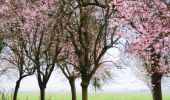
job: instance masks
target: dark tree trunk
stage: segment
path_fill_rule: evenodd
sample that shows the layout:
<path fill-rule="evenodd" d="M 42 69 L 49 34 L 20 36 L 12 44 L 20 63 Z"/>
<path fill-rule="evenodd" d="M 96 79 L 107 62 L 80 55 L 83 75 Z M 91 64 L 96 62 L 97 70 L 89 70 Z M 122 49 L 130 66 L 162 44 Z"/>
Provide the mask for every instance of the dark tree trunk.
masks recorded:
<path fill-rule="evenodd" d="M 88 100 L 88 86 L 82 86 L 82 100 Z"/>
<path fill-rule="evenodd" d="M 45 88 L 44 87 L 40 87 L 40 100 L 45 100 Z"/>
<path fill-rule="evenodd" d="M 75 83 L 75 79 L 69 81 L 71 89 L 72 96 L 72 100 L 76 100 L 76 90 Z"/>
<path fill-rule="evenodd" d="M 18 79 L 16 82 L 15 88 L 13 96 L 13 100 L 17 100 L 18 91 L 20 86 L 20 83 L 22 79 Z"/>
<path fill-rule="evenodd" d="M 152 90 L 152 94 L 153 100 L 162 100 L 162 94 L 161 83 L 162 75 L 158 74 L 153 74 L 152 77 L 152 86 L 153 84 Z"/>
<path fill-rule="evenodd" d="M 85 76 L 82 76 L 82 80 L 81 84 L 82 90 L 82 100 L 88 100 L 88 86 L 90 81 L 89 76 L 88 78 L 86 74 Z"/>
<path fill-rule="evenodd" d="M 153 100 L 162 100 L 162 93 L 161 86 L 161 82 L 159 83 L 154 85 L 152 93 L 153 97 Z"/>

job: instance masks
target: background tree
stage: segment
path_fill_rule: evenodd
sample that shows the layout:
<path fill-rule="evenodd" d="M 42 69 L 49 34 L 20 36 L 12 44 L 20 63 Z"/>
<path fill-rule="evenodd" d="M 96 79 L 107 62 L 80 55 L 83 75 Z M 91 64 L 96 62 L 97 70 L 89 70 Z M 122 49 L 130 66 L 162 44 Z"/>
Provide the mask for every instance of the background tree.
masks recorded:
<path fill-rule="evenodd" d="M 75 83 L 77 78 L 80 76 L 79 73 L 79 72 L 75 67 L 74 65 L 77 63 L 74 59 L 75 56 L 73 50 L 72 45 L 71 47 L 70 43 L 66 38 L 65 36 L 65 40 L 62 42 L 66 42 L 64 43 L 63 44 L 63 48 L 65 49 L 61 49 L 64 51 L 61 51 L 65 54 L 63 54 L 63 58 L 65 58 L 63 61 L 57 62 L 57 65 L 63 74 L 67 79 L 69 82 L 71 88 L 72 100 L 77 100 L 76 89 Z"/>
<path fill-rule="evenodd" d="M 66 53 L 67 57 L 65 57 L 66 59 L 61 62 L 58 62 L 57 65 L 69 82 L 71 89 L 72 96 L 72 100 L 76 100 L 77 99 L 76 90 L 76 84 L 75 86 L 76 79 L 81 77 L 80 73 L 76 68 L 76 66 L 73 66 L 77 64 L 77 63 L 74 59 L 75 55 L 73 51 L 72 46 L 67 44 L 68 45 L 63 47 L 66 47 L 64 52 Z M 92 78 L 91 83 L 90 81 L 91 85 L 96 89 L 94 90 L 101 89 L 102 85 L 103 85 L 107 82 L 112 79 L 112 75 L 109 67 L 104 64 L 102 64 L 97 70 Z"/>
<path fill-rule="evenodd" d="M 129 49 L 130 53 L 134 54 L 137 58 L 139 58 L 142 63 L 142 65 L 145 70 L 144 72 L 149 76 L 150 76 L 152 86 L 152 90 L 153 100 L 162 100 L 161 84 L 161 80 L 164 75 L 169 72 L 169 64 L 167 59 L 169 59 L 167 55 L 170 49 L 169 50 L 170 32 L 170 17 L 169 12 L 170 14 L 170 9 L 169 4 L 163 0 L 143 0 L 145 1 L 137 0 L 120 0 L 119 2 L 116 0 L 112 0 L 112 3 L 117 6 L 116 7 L 118 11 L 117 10 L 120 19 L 122 22 L 130 24 L 133 29 L 135 29 L 136 33 L 137 33 L 135 41 L 131 45 L 130 43 Z M 119 34 L 123 36 L 123 33 Z M 132 40 L 132 37 L 131 39 L 128 40 Z"/>
<path fill-rule="evenodd" d="M 82 89 L 82 100 L 87 100 L 88 94 L 88 86 L 90 82 L 91 79 L 102 62 L 100 62 L 102 57 L 109 48 L 113 47 L 116 43 L 118 39 L 118 38 L 114 37 L 114 32 L 115 30 L 108 25 L 110 25 L 109 20 L 112 16 L 115 10 L 114 11 L 114 6 L 109 6 L 110 1 L 108 0 L 103 1 L 101 0 L 99 4 L 99 0 L 89 0 L 85 1 L 77 0 L 69 1 L 63 0 L 63 3 L 65 6 L 63 10 L 67 16 L 63 17 L 65 20 L 65 22 L 63 22 L 63 29 L 66 31 L 68 38 L 71 42 L 75 55 L 74 60 L 78 63 L 74 64 L 76 68 L 80 73 L 82 81 L 81 83 Z"/>
<path fill-rule="evenodd" d="M 75 68 L 75 67 L 72 66 L 72 65 L 65 62 L 60 62 L 60 64 L 57 64 L 61 70 L 62 72 L 69 82 L 71 88 L 72 100 L 77 100 L 76 89 L 75 83 L 77 78 L 78 78 L 79 74 L 78 70 L 77 72 Z"/>

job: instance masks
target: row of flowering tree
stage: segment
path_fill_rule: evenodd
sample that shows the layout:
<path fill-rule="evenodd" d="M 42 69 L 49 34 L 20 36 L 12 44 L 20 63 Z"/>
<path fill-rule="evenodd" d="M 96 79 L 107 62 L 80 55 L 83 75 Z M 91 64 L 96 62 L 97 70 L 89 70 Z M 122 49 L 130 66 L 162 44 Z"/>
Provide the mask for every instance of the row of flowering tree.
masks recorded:
<path fill-rule="evenodd" d="M 26 77 L 35 74 L 37 77 L 38 84 L 40 89 L 40 99 L 45 100 L 45 92 L 46 86 L 51 75 L 56 65 L 56 63 L 69 81 L 72 89 L 72 99 L 76 100 L 74 81 L 79 76 L 82 80 L 81 84 L 82 88 L 82 100 L 87 100 L 88 94 L 87 89 L 91 79 L 97 80 L 99 76 L 96 73 L 96 78 L 92 78 L 98 68 L 100 68 L 100 72 L 104 72 L 105 68 L 102 64 L 105 62 L 102 58 L 107 50 L 113 46 L 117 42 L 118 38 L 113 38 L 115 29 L 113 31 L 109 26 L 109 19 L 112 15 L 114 11 L 109 5 L 109 1 L 100 3 L 97 1 L 83 2 L 85 1 L 78 1 L 50 0 L 39 0 L 35 1 L 31 0 L 5 0 L 1 2 L 1 9 L 0 13 L 1 21 L 1 33 L 6 37 L 3 41 L 3 44 L 5 44 L 1 57 L 3 61 L 8 61 L 12 67 L 9 67 L 15 69 L 19 76 L 16 84 L 14 93 L 13 100 L 17 100 L 17 95 L 21 80 Z M 108 75 L 107 71 L 104 75 Z M 101 77 L 103 77 L 101 73 Z"/>
<path fill-rule="evenodd" d="M 4 37 L 0 41 L 0 49 L 2 49 L 1 58 L 4 61 L 8 61 L 12 67 L 9 67 L 15 69 L 19 76 L 16 85 L 14 93 L 13 100 L 17 100 L 17 95 L 21 80 L 26 77 L 35 74 L 37 77 L 38 84 L 40 89 L 40 100 L 45 100 L 45 90 L 51 75 L 55 68 L 59 68 L 69 81 L 72 94 L 72 100 L 76 100 L 76 91 L 75 82 L 76 78 L 81 78 L 82 96 L 82 100 L 88 100 L 88 85 L 93 82 L 95 86 L 99 86 L 101 78 L 109 79 L 110 77 L 109 71 L 105 63 L 110 62 L 103 58 L 109 49 L 114 47 L 118 44 L 121 37 L 128 40 L 128 44 L 126 51 L 134 56 L 142 62 L 141 66 L 145 69 L 140 72 L 143 72 L 150 77 L 153 97 L 154 100 L 162 100 L 161 85 L 161 80 L 163 76 L 169 72 L 170 46 L 170 9 L 168 1 L 158 0 L 2 0 L 0 3 L 0 35 Z M 134 30 L 135 38 L 131 37 L 127 31 L 123 31 L 128 27 L 121 28 L 124 24 L 128 24 Z"/>

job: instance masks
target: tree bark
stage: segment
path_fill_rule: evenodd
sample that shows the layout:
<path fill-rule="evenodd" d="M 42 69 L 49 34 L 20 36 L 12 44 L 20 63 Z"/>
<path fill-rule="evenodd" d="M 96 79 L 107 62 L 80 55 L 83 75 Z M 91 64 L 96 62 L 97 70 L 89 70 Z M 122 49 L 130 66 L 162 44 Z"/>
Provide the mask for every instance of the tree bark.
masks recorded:
<path fill-rule="evenodd" d="M 161 83 L 162 75 L 156 74 L 155 73 L 152 77 L 152 86 L 153 84 L 152 90 L 152 94 L 153 100 L 162 100 L 162 94 Z"/>
<path fill-rule="evenodd" d="M 40 87 L 40 100 L 45 100 L 45 88 L 44 87 Z"/>
<path fill-rule="evenodd" d="M 76 100 L 77 96 L 76 98 L 76 93 L 75 80 L 70 80 L 69 82 L 70 84 L 72 96 L 72 100 Z"/>
<path fill-rule="evenodd" d="M 16 82 L 14 93 L 13 98 L 13 100 L 17 100 L 18 91 L 20 86 L 21 79 L 18 79 Z"/>
<path fill-rule="evenodd" d="M 162 93 L 161 86 L 161 82 L 160 82 L 156 84 L 154 84 L 152 92 L 153 100 L 162 100 Z"/>
<path fill-rule="evenodd" d="M 88 100 L 88 86 L 82 86 L 82 100 Z"/>

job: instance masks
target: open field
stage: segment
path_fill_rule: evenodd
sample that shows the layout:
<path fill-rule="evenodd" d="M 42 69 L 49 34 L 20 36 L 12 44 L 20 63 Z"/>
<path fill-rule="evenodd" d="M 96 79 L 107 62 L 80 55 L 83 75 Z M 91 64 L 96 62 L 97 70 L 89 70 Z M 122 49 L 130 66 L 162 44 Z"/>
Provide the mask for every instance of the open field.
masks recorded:
<path fill-rule="evenodd" d="M 152 96 L 148 93 L 92 93 L 90 94 L 89 95 L 89 100 L 152 100 L 151 97 Z M 47 94 L 47 95 L 46 98 L 47 96 L 46 100 L 71 100 L 71 97 L 69 93 L 49 93 L 51 94 Z M 19 99 L 17 100 L 39 100 L 39 98 L 38 93 L 20 93 L 19 95 Z M 162 100 L 170 100 L 170 94 L 164 94 L 163 98 L 165 98 Z M 76 100 L 81 100 L 81 96 L 82 95 L 78 94 L 78 99 Z M 10 100 L 10 98 L 6 99 L 9 100 Z"/>

